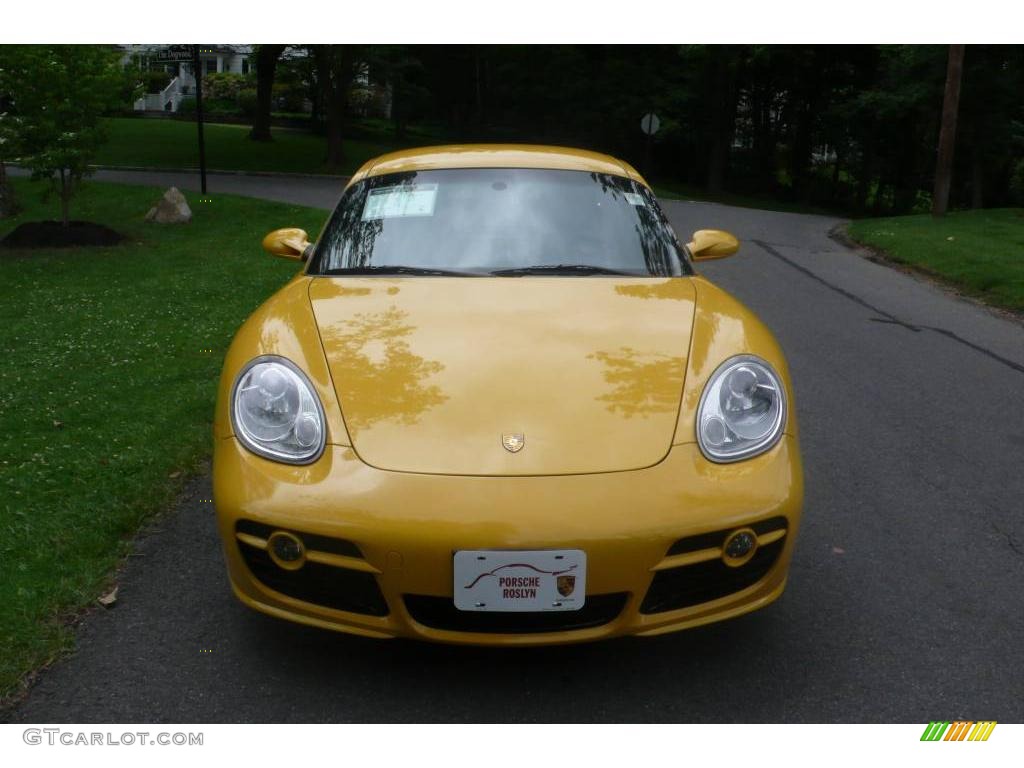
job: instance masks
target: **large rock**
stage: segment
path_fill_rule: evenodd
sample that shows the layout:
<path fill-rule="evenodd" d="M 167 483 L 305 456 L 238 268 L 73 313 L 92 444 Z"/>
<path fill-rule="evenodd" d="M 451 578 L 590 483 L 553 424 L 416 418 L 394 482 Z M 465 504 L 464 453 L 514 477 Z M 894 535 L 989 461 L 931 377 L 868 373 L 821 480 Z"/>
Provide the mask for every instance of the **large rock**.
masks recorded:
<path fill-rule="evenodd" d="M 170 187 L 160 200 L 146 215 L 146 221 L 164 224 L 171 223 L 190 223 L 192 216 L 192 212 L 183 194 L 175 187 Z"/>

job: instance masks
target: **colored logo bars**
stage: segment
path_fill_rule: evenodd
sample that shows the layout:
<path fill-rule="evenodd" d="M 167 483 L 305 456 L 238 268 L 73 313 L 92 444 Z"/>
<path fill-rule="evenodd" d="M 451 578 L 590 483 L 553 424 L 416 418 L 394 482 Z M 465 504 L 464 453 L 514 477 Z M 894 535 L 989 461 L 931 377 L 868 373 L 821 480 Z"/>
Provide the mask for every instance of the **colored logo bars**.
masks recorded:
<path fill-rule="evenodd" d="M 921 737 L 920 741 L 987 741 L 997 723 L 996 721 L 957 721 L 951 723 L 947 722 L 930 722 Z"/>

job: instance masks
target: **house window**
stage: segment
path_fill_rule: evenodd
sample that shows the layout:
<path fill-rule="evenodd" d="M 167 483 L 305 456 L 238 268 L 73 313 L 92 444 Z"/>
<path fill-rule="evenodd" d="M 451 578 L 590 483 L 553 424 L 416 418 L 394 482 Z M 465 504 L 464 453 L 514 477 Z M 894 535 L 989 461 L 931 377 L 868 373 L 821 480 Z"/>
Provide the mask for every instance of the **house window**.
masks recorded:
<path fill-rule="evenodd" d="M 241 62 L 241 66 L 242 74 L 248 74 L 250 71 L 250 66 L 249 62 L 247 58 L 243 58 Z"/>
<path fill-rule="evenodd" d="M 204 60 L 204 73 L 206 74 L 217 73 L 217 60 L 214 58 L 209 58 Z"/>

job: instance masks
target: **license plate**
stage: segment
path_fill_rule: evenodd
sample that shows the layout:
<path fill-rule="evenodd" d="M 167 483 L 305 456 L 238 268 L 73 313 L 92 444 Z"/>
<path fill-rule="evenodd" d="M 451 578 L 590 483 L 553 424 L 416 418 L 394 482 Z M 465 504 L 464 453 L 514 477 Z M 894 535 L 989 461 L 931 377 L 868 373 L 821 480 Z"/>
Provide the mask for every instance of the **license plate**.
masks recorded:
<path fill-rule="evenodd" d="M 519 612 L 533 611 L 569 611 L 582 609 L 585 601 L 586 571 L 586 553 L 581 550 L 462 550 L 454 554 L 454 602 L 457 609 L 467 611 Z"/>

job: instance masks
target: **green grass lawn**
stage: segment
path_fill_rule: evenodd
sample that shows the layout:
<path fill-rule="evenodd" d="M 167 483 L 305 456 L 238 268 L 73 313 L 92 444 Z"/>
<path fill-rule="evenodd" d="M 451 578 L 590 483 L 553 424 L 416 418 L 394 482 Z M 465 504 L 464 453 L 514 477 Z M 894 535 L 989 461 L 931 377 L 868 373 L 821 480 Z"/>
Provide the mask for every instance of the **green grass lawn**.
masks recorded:
<path fill-rule="evenodd" d="M 950 213 L 940 219 L 922 215 L 858 220 L 850 224 L 848 232 L 854 240 L 881 250 L 893 261 L 919 269 L 993 305 L 1024 313 L 1024 209 L 983 209 Z"/>
<path fill-rule="evenodd" d="M 186 477 L 210 453 L 212 408 L 223 355 L 237 327 L 266 297 L 298 270 L 297 265 L 262 253 L 260 238 L 272 227 L 294 225 L 317 233 L 326 213 L 307 208 L 220 195 L 211 203 L 193 204 L 194 222 L 171 227 L 144 223 L 143 216 L 161 192 L 151 188 L 90 183 L 73 202 L 72 217 L 107 224 L 131 239 L 113 248 L 32 251 L 0 249 L 0 428 L 0 699 L 16 691 L 23 674 L 48 662 L 72 645 L 68 617 L 91 604 L 106 589 L 133 533 L 147 516 L 166 507 Z M 57 201 L 41 202 L 41 186 L 18 179 L 14 184 L 25 210 L 17 219 L 0 220 L 0 238 L 21 221 L 58 218 Z"/>
<path fill-rule="evenodd" d="M 303 131 L 280 128 L 272 128 L 273 142 L 255 142 L 248 139 L 249 125 L 205 124 L 204 129 L 207 168 L 221 170 L 351 174 L 367 160 L 395 149 L 397 144 L 388 141 L 386 136 L 365 135 L 345 140 L 344 149 L 346 155 L 343 167 L 330 169 L 323 164 L 327 145 L 324 137 Z M 170 169 L 199 167 L 197 129 L 193 122 L 166 119 L 110 118 L 105 121 L 110 139 L 102 146 L 93 162 L 100 165 L 144 167 Z"/>

